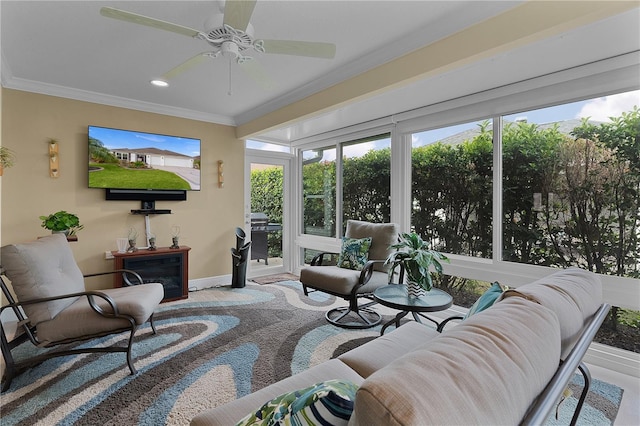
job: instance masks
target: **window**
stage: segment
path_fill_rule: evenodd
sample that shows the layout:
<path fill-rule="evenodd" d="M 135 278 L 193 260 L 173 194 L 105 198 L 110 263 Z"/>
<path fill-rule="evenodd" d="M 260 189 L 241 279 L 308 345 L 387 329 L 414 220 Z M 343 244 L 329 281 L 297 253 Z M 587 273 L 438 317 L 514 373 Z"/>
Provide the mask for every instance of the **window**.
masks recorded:
<path fill-rule="evenodd" d="M 367 221 L 377 223 L 383 223 L 390 222 L 390 158 L 391 152 L 390 145 L 391 141 L 389 135 L 383 135 L 344 144 L 342 148 L 343 165 L 342 180 L 342 194 L 343 226 L 346 227 L 346 221 L 350 219 Z"/>
<path fill-rule="evenodd" d="M 478 257 L 491 258 L 492 254 L 492 133 L 491 120 L 468 123 L 412 134 L 412 188 L 411 229 L 433 245 L 435 249 L 448 253 Z"/>
<path fill-rule="evenodd" d="M 578 266 L 598 273 L 640 278 L 640 161 L 638 135 L 640 124 L 640 112 L 638 108 L 638 92 L 630 92 L 511 115 L 503 117 L 503 259 L 515 262 L 558 267 Z"/>
<path fill-rule="evenodd" d="M 336 147 L 327 147 L 302 151 L 303 218 L 303 233 L 313 235 L 332 237 L 336 237 L 336 225 L 335 221 L 336 203 Z"/>
<path fill-rule="evenodd" d="M 342 154 L 340 165 L 336 162 L 338 147 L 328 147 L 302 151 L 303 223 L 305 234 L 331 237 L 343 235 L 347 220 L 351 219 L 382 223 L 390 221 L 390 196 L 391 142 L 389 133 L 381 135 L 338 144 Z M 336 229 L 338 217 L 343 228 L 339 234 Z M 335 188 L 340 180 L 340 189 Z"/>

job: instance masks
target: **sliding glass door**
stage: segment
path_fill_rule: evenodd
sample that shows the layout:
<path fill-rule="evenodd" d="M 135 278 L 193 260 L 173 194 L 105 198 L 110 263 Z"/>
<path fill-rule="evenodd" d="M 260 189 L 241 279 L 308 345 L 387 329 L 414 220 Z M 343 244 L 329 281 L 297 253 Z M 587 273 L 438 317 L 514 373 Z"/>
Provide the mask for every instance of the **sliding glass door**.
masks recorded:
<path fill-rule="evenodd" d="M 247 154 L 245 167 L 246 175 L 245 181 L 247 186 L 245 193 L 245 233 L 252 243 L 248 274 L 253 277 L 289 271 L 289 244 L 285 241 L 289 234 L 287 206 L 290 204 L 287 198 L 288 190 L 288 179 L 290 159 L 257 154 Z"/>

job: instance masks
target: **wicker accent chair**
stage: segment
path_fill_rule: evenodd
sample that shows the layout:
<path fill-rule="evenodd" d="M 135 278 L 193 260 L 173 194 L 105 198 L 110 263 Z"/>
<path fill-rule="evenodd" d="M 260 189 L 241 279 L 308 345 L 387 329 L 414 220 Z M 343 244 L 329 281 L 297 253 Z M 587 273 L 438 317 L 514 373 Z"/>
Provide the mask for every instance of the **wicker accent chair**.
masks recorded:
<path fill-rule="evenodd" d="M 119 270 L 83 276 L 75 261 L 69 244 L 63 234 L 54 234 L 31 242 L 5 246 L 0 249 L 3 274 L 10 280 L 15 298 L 4 279 L 0 275 L 0 287 L 8 303 L 0 308 L 0 314 L 6 309 L 11 309 L 18 321 L 16 337 L 7 336 L 4 324 L 0 321 L 1 346 L 5 364 L 5 371 L 2 382 L 2 392 L 10 388 L 11 380 L 25 370 L 53 357 L 84 353 L 124 352 L 132 375 L 136 373 L 131 354 L 134 335 L 139 326 L 149 320 L 154 334 L 153 313 L 164 296 L 164 287 L 158 283 L 145 283 L 135 271 Z M 126 287 L 95 291 L 86 291 L 83 278 L 122 272 Z M 127 344 L 107 347 L 71 347 L 67 344 L 122 332 L 129 332 Z M 62 347 L 27 359 L 15 361 L 11 350 L 28 340 L 38 347 Z M 139 282 L 133 286 L 132 281 Z"/>
<path fill-rule="evenodd" d="M 345 299 L 349 302 L 349 306 L 334 308 L 327 312 L 325 316 L 328 322 L 339 327 L 361 329 L 373 327 L 380 323 L 381 315 L 370 308 L 374 303 L 372 294 L 377 288 L 389 284 L 388 273 L 388 268 L 385 264 L 385 260 L 392 250 L 388 247 L 398 241 L 399 225 L 392 223 L 373 223 L 362 221 L 348 220 L 344 237 L 358 239 L 371 237 L 371 243 L 368 254 L 368 260 L 361 270 L 354 270 L 324 263 L 331 253 L 320 253 L 311 261 L 311 265 L 301 270 L 300 277 L 305 295 L 309 295 L 309 289 L 325 292 Z M 361 305 L 357 304 L 359 298 L 365 298 L 371 301 Z"/>

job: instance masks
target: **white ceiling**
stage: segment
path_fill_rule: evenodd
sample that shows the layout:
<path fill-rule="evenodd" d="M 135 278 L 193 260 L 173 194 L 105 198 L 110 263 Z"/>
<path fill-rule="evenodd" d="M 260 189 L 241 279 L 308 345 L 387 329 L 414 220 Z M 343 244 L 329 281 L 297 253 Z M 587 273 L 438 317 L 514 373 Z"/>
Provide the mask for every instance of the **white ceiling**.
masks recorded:
<path fill-rule="evenodd" d="M 156 88 L 148 82 L 202 51 L 210 50 L 206 42 L 169 32 L 104 17 L 98 12 L 105 5 L 201 30 L 205 19 L 225 8 L 222 1 L 15 1 L 1 0 L 0 4 L 2 84 L 7 87 L 232 125 L 240 125 L 286 105 L 504 11 L 520 3 L 504 1 L 318 1 L 307 0 L 285 1 L 258 0 L 251 20 L 257 38 L 331 42 L 338 47 L 333 60 L 270 54 L 254 54 L 255 58 L 276 85 L 272 90 L 264 89 L 234 64 L 223 58 L 210 59 L 172 79 L 168 88 Z M 640 21 L 637 10 L 555 37 L 417 83 L 328 113 L 310 122 L 297 123 L 263 135 L 265 139 L 290 141 L 316 133 L 396 113 L 638 49 L 640 42 L 637 36 Z"/>

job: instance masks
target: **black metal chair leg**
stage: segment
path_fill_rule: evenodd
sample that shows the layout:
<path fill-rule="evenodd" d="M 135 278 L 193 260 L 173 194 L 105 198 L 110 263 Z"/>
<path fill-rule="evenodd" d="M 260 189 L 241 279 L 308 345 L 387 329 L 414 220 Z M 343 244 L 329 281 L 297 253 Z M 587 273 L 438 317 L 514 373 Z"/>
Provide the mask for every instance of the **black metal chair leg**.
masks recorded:
<path fill-rule="evenodd" d="M 591 375 L 589 370 L 585 364 L 582 361 L 578 366 L 578 368 L 582 374 L 584 379 L 584 385 L 570 424 L 571 426 L 575 426 L 576 424 L 582 408 L 586 399 L 587 394 L 588 394 L 591 382 Z"/>
<path fill-rule="evenodd" d="M 153 315 L 152 313 L 149 319 L 150 324 L 152 329 L 152 332 L 154 335 L 158 333 L 157 332 L 154 321 Z"/>
<path fill-rule="evenodd" d="M 131 331 L 131 333 L 129 339 L 128 346 L 126 350 L 126 353 L 127 363 L 131 372 L 131 376 L 137 374 L 137 371 L 133 363 L 132 356 L 131 351 L 132 353 L 132 348 L 135 331 L 136 331 L 137 327 L 134 327 Z"/>

